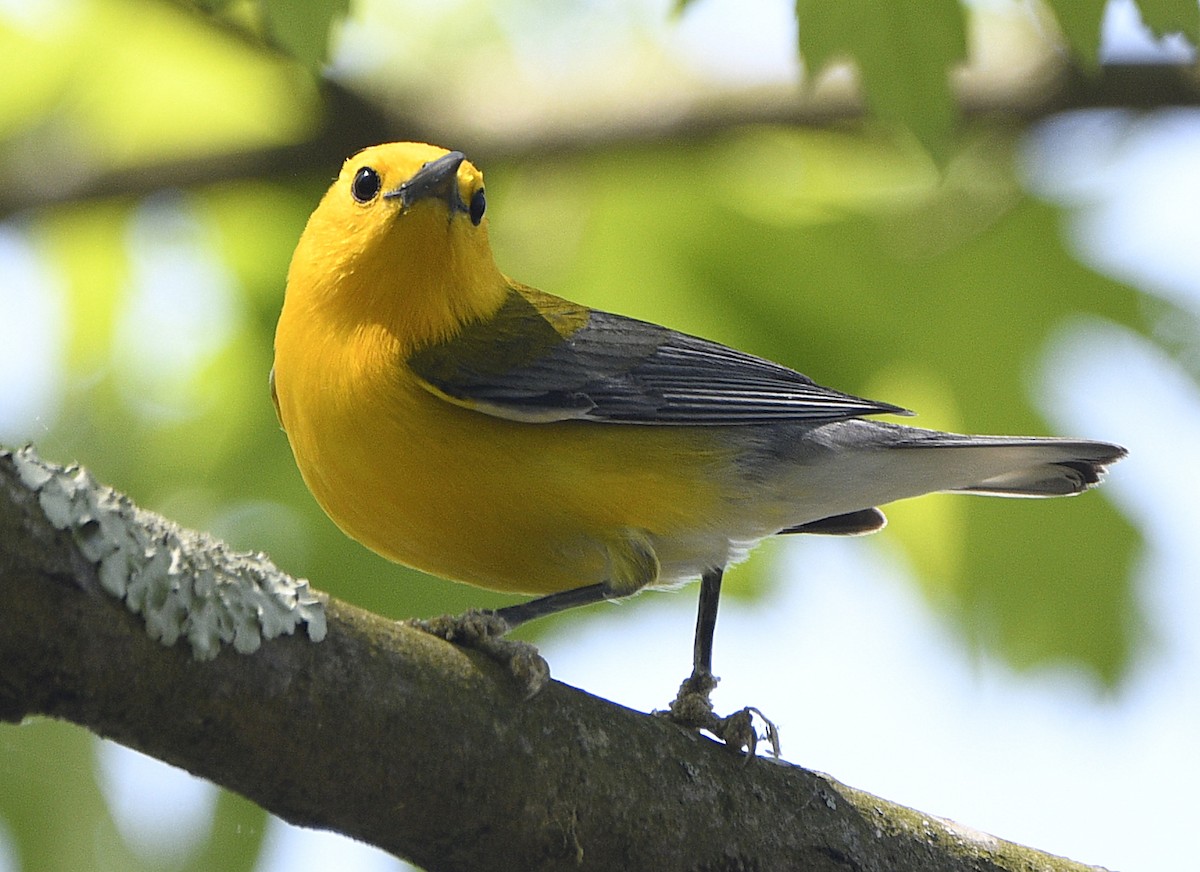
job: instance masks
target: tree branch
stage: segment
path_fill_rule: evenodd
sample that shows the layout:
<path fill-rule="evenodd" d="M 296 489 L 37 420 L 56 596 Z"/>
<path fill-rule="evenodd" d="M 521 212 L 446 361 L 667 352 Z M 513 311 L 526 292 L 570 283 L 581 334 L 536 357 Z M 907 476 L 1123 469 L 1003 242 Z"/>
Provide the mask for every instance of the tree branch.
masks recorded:
<path fill-rule="evenodd" d="M 329 80 L 323 85 L 325 121 L 311 139 L 300 143 L 201 157 L 187 157 L 121 169 L 104 169 L 47 186 L 24 160 L 11 160 L 9 177 L 0 177 L 0 220 L 23 209 L 122 196 L 143 196 L 163 188 L 197 187 L 236 180 L 289 180 L 310 176 L 325 178 L 349 155 L 368 145 L 400 139 L 429 141 L 466 150 L 479 165 L 536 154 L 540 158 L 584 153 L 599 148 L 672 140 L 678 142 L 702 140 L 734 126 L 760 124 L 817 126 L 869 120 L 850 82 L 803 90 L 789 86 L 757 87 L 668 97 L 658 105 L 637 104 L 625 117 L 602 113 L 574 124 L 557 121 L 499 129 L 464 127 L 462 119 L 442 119 L 435 107 L 409 106 L 407 112 L 389 111 Z M 1049 64 L 1020 84 L 978 76 L 959 86 L 959 109 L 965 118 L 1001 118 L 1027 123 L 1066 111 L 1102 108 L 1148 110 L 1200 104 L 1200 79 L 1194 67 L 1159 64 L 1106 65 L 1093 75 L 1064 64 Z M 42 153 L 42 148 L 26 145 L 21 153 Z"/>
<path fill-rule="evenodd" d="M 306 584 L 284 577 L 259 555 L 235 555 L 203 534 L 188 533 L 95 484 L 83 473 L 45 464 L 29 451 L 0 454 L 0 716 L 12 722 L 34 713 L 67 719 L 239 792 L 292 823 L 340 831 L 432 869 L 584 869 L 1026 870 L 1094 870 L 1000 840 L 881 800 L 790 764 L 742 758 L 710 740 L 555 682 L 527 701 L 496 662 L 334 600 L 308 596 Z M 224 605 L 267 598 L 258 630 L 195 636 L 192 629 L 226 625 L 208 618 L 205 590 Z M 152 624 L 178 627 L 192 645 L 165 645 L 149 636 L 147 619 Z M 130 540 L 140 543 L 123 579 L 115 576 L 113 559 Z M 189 606 L 162 619 L 164 589 Z M 218 638 L 216 648 L 196 645 L 196 638 Z M 294 622 L 269 613 L 295 610 Z"/>

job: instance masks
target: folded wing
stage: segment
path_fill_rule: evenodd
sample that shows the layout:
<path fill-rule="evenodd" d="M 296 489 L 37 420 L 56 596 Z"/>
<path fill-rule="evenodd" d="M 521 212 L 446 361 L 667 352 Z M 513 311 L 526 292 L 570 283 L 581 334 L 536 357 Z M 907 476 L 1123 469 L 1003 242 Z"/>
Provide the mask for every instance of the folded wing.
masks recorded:
<path fill-rule="evenodd" d="M 420 350 L 407 364 L 433 392 L 454 403 L 505 419 L 527 422 L 576 420 L 649 425 L 738 425 L 784 421 L 831 421 L 883 413 L 909 414 L 901 408 L 821 387 L 805 376 L 786 367 L 712 342 L 639 320 L 591 310 L 529 288 L 514 288 L 500 310 L 488 320 L 472 323 L 448 341 Z"/>

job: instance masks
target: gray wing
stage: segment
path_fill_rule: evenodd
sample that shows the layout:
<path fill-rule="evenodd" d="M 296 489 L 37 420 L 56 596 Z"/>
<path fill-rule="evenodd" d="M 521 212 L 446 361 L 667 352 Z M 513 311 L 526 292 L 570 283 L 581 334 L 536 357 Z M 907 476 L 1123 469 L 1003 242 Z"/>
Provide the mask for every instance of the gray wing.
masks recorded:
<path fill-rule="evenodd" d="M 513 293 L 495 317 L 468 326 L 457 337 L 413 355 L 408 365 L 435 393 L 457 404 L 508 419 L 529 422 L 575 420 L 658 425 L 732 425 L 801 420 L 830 421 L 882 413 L 909 414 L 901 408 L 827 389 L 789 368 L 709 341 L 623 316 L 586 310 L 541 293 L 532 299 L 526 294 Z"/>

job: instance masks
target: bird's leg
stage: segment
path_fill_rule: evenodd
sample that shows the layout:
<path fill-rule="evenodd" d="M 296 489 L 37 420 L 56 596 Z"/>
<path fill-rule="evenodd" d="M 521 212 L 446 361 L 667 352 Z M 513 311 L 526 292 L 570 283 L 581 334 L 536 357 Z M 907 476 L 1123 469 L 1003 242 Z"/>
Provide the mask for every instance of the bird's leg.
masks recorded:
<path fill-rule="evenodd" d="M 723 569 L 713 568 L 702 574 L 693 651 L 693 669 L 691 675 L 682 683 L 675 699 L 664 714 L 676 723 L 689 728 L 707 730 L 738 751 L 745 747 L 749 759 L 753 758 L 759 737 L 753 726 L 753 715 L 757 714 L 765 723 L 766 739 L 770 742 L 774 756 L 779 757 L 779 743 L 777 727 L 756 708 L 748 707 L 723 718 L 714 713 L 710 697 L 718 682 L 711 669 L 713 639 L 718 609 Z"/>
<path fill-rule="evenodd" d="M 613 592 L 604 583 L 587 586 L 553 593 L 521 603 L 494 610 L 470 610 L 461 615 L 445 615 L 429 619 L 413 620 L 413 625 L 449 641 L 470 644 L 485 638 L 497 638 L 527 622 L 554 614 L 574 607 L 592 604 L 613 597 Z"/>
<path fill-rule="evenodd" d="M 675 700 L 671 703 L 667 713 L 671 719 L 682 725 L 697 728 L 709 728 L 715 719 L 710 696 L 719 681 L 711 672 L 713 638 L 715 629 L 723 570 L 718 568 L 709 570 L 702 574 L 693 650 L 693 669 L 691 674 L 681 685 Z"/>
<path fill-rule="evenodd" d="M 613 597 L 613 590 L 605 584 L 594 584 L 587 586 L 549 594 L 529 601 L 495 610 L 492 614 L 504 621 L 508 629 L 512 629 L 529 621 L 560 612 L 574 607 L 593 604 Z"/>
<path fill-rule="evenodd" d="M 506 665 L 526 686 L 528 695 L 535 694 L 550 676 L 545 662 L 530 644 L 501 638 L 511 629 L 528 621 L 576 607 L 633 594 L 651 584 L 658 578 L 661 569 L 651 536 L 642 529 L 625 529 L 617 531 L 603 542 L 608 572 L 605 582 L 552 593 L 524 603 L 491 611 L 475 611 L 456 617 L 444 617 L 415 623 L 419 627 L 453 642 L 479 648 Z"/>
<path fill-rule="evenodd" d="M 554 593 L 515 605 L 495 610 L 471 610 L 461 615 L 445 615 L 433 618 L 408 621 L 410 625 L 451 642 L 480 650 L 504 665 L 520 684 L 527 698 L 537 693 L 549 678 L 549 668 L 535 647 L 528 642 L 504 639 L 506 633 L 524 623 L 578 606 L 587 605 L 612 597 L 612 590 L 605 585 L 596 584 Z"/>
<path fill-rule="evenodd" d="M 723 569 L 713 569 L 703 574 L 698 602 L 697 620 L 694 640 L 692 681 L 696 681 L 698 676 L 706 676 L 711 680 L 711 667 L 713 643 L 723 573 Z"/>

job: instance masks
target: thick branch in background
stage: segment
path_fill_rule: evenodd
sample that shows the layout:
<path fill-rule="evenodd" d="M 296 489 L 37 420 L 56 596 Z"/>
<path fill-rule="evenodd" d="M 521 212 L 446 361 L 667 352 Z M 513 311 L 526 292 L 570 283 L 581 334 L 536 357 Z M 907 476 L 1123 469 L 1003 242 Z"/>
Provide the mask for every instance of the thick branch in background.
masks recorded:
<path fill-rule="evenodd" d="M 539 159 L 637 143 L 702 140 L 739 125 L 766 124 L 813 126 L 870 121 L 851 80 L 841 84 L 809 90 L 789 86 L 761 87 L 679 96 L 669 105 L 638 105 L 626 116 L 599 113 L 588 122 L 566 125 L 550 120 L 543 124 L 480 129 L 416 105 L 389 111 L 334 82 L 323 83 L 325 122 L 311 139 L 296 144 L 79 174 L 72 183 L 43 184 L 40 163 L 11 159 L 9 177 L 0 177 L 0 219 L 24 209 L 113 197 L 144 196 L 160 189 L 198 187 L 236 180 L 272 180 L 286 182 L 310 176 L 325 181 L 347 156 L 368 145 L 395 140 L 424 140 L 466 150 L 479 165 L 536 154 Z M 1007 119 L 1024 124 L 1062 112 L 1101 108 L 1141 111 L 1200 104 L 1200 76 L 1195 67 L 1159 64 L 1107 65 L 1090 74 L 1065 64 L 1048 65 L 1026 81 L 996 81 L 980 76 L 959 87 L 959 110 L 965 119 Z M 40 156 L 45 150 L 27 142 L 20 153 Z"/>
<path fill-rule="evenodd" d="M 771 870 L 1094 870 L 889 803 L 788 763 L 745 758 L 697 734 L 554 682 L 527 700 L 504 669 L 484 656 L 308 591 L 305 583 L 286 578 L 260 555 L 235 555 L 205 535 L 185 531 L 93 483 L 81 470 L 54 468 L 27 452 L 0 452 L 0 718 L 14 722 L 32 714 L 63 718 L 239 792 L 290 822 L 342 832 L 434 870 L 480 869 Z M 244 602 L 263 603 L 244 621 Z"/>

